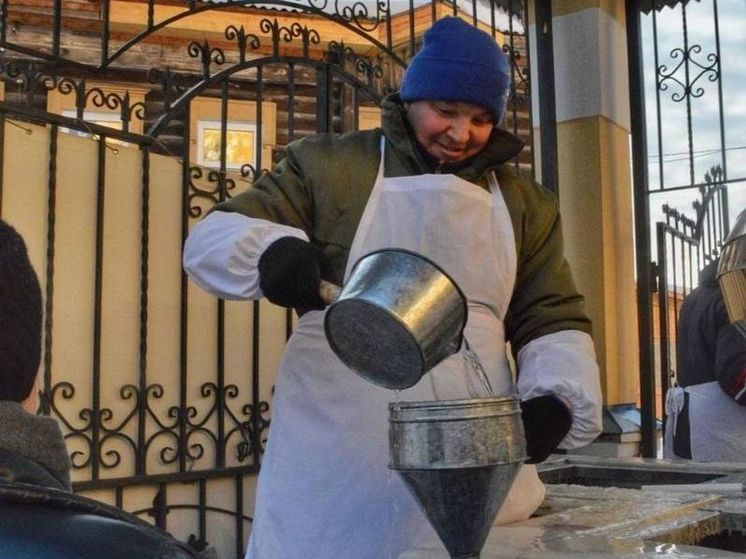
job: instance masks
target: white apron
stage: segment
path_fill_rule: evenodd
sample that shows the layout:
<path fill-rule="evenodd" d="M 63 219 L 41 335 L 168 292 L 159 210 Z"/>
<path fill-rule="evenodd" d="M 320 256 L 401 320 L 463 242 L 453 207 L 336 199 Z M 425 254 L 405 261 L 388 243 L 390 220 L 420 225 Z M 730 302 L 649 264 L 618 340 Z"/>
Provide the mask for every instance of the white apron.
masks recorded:
<path fill-rule="evenodd" d="M 673 387 L 668 390 L 666 401 L 667 424 L 664 439 L 664 458 L 671 459 L 677 458 L 673 453 L 673 437 L 684 402 L 684 392 L 689 393 L 689 415 L 692 461 L 703 462 L 746 462 L 746 407 L 740 405 L 724 392 L 717 381 L 713 381 L 684 388 L 680 387 Z"/>
<path fill-rule="evenodd" d="M 424 376 L 414 387 L 397 393 L 372 384 L 343 365 L 328 346 L 323 329 L 323 311 L 305 313 L 286 346 L 277 381 L 269 440 L 259 480 L 255 518 L 247 555 L 248 559 L 339 559 L 394 559 L 426 538 L 438 538 L 414 499 L 396 473 L 388 469 L 388 403 L 393 400 L 412 401 L 474 397 L 462 354 L 452 355 Z M 481 360 L 496 394 L 514 394 L 514 383 L 505 350 L 503 319 L 511 297 L 516 273 L 515 243 L 510 217 L 495 178 L 490 178 L 490 193 L 453 175 L 430 175 L 384 178 L 383 139 L 380 168 L 351 248 L 347 273 L 360 257 L 380 248 L 403 248 L 422 254 L 437 263 L 456 281 L 468 299 L 468 319 L 464 335 Z M 541 502 L 542 488 L 534 467 L 525 466 L 517 481 L 531 497 L 522 500 L 520 517 L 528 517 Z"/>

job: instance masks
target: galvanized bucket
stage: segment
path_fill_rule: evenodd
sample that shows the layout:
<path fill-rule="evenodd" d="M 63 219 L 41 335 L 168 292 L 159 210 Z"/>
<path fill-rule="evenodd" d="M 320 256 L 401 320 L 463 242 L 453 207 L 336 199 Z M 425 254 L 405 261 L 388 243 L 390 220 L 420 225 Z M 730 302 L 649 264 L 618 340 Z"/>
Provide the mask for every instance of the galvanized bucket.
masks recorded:
<path fill-rule="evenodd" d="M 325 333 L 331 347 L 337 356 L 350 368 L 371 382 L 392 389 L 404 389 L 415 385 L 425 373 L 445 358 L 459 350 L 467 317 L 466 298 L 453 280 L 436 264 L 421 255 L 402 249 L 385 249 L 365 255 L 355 265 L 348 280 L 337 298 L 328 308 L 325 317 Z"/>
<path fill-rule="evenodd" d="M 525 443 L 520 403 L 516 396 L 496 396 L 486 398 L 417 402 L 393 402 L 389 404 L 390 467 L 394 469 L 447 469 L 502 465 L 522 463 L 525 458 Z"/>

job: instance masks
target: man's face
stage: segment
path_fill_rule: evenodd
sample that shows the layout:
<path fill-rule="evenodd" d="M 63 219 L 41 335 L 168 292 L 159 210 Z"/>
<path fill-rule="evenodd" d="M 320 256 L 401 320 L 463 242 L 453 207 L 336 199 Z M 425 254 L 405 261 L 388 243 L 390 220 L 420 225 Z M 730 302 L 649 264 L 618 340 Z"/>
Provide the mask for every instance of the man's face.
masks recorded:
<path fill-rule="evenodd" d="M 410 103 L 407 107 L 408 118 L 418 141 L 428 153 L 442 163 L 458 163 L 476 154 L 485 147 L 494 127 L 494 121 L 490 112 L 483 107 L 463 102 L 421 100 Z"/>

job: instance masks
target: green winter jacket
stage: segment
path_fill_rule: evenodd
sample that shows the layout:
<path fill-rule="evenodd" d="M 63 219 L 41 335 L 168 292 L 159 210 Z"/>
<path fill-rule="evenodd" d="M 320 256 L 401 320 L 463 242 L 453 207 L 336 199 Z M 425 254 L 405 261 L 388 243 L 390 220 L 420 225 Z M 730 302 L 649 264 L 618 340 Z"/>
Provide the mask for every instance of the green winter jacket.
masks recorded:
<path fill-rule="evenodd" d="M 303 229 L 314 244 L 323 250 L 330 265 L 321 273 L 327 281 L 341 284 L 353 238 L 378 172 L 381 134 L 386 136 L 385 173 L 387 177 L 416 175 L 430 172 L 417 147 L 398 94 L 385 98 L 382 107 L 382 129 L 346 133 L 342 135 L 321 134 L 301 139 L 288 145 L 285 158 L 270 172 L 260 177 L 252 187 L 231 199 L 217 205 L 215 210 L 239 213 Z M 564 330 L 579 330 L 590 334 L 591 324 L 583 309 L 583 297 L 578 293 L 563 253 L 558 201 L 550 191 L 518 172 L 513 165 L 505 163 L 523 148 L 522 140 L 496 127 L 487 146 L 455 173 L 463 179 L 487 189 L 487 173 L 494 170 L 510 214 L 516 241 L 517 276 L 512 299 L 505 319 L 506 335 L 515 354 L 528 342 L 540 336 Z"/>

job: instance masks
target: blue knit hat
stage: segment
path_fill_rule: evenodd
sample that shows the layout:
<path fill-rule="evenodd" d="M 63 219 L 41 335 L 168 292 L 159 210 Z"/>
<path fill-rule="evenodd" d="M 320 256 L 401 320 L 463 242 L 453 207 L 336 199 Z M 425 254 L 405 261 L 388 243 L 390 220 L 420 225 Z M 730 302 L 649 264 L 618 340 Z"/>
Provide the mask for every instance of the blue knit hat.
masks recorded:
<path fill-rule="evenodd" d="M 457 17 L 447 17 L 438 21 L 424 34 L 424 46 L 411 61 L 405 73 L 400 91 L 401 101 L 408 102 L 426 100 L 460 101 L 475 104 L 489 109 L 495 118 L 496 124 L 501 121 L 505 111 L 510 83 L 510 69 L 508 59 L 491 36 Z"/>

